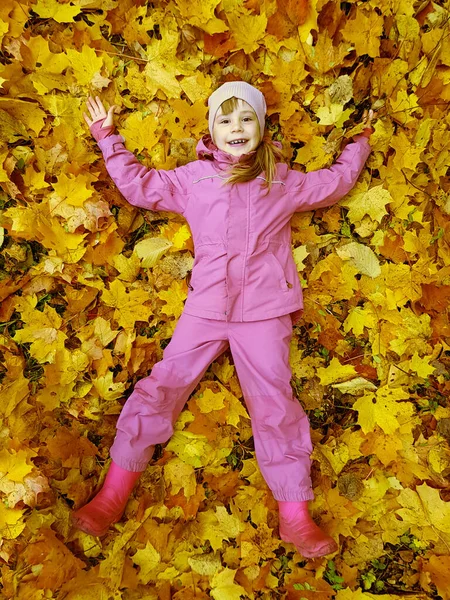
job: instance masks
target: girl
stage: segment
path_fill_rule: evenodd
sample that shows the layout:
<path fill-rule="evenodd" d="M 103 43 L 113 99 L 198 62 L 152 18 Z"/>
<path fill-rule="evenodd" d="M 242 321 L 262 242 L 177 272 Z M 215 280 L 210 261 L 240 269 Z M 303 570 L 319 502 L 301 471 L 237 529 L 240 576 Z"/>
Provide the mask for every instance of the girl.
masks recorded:
<path fill-rule="evenodd" d="M 184 215 L 190 227 L 195 247 L 195 259 L 185 307 L 161 361 L 154 365 L 149 376 L 139 381 L 124 406 L 117 423 L 117 433 L 110 451 L 112 461 L 101 491 L 87 504 L 72 515 L 75 526 L 89 534 L 101 536 L 122 516 L 129 496 L 137 480 L 152 457 L 155 444 L 167 442 L 173 433 L 173 426 L 190 395 L 211 363 L 230 346 L 245 401 L 251 418 L 256 455 L 261 472 L 279 505 L 280 538 L 292 542 L 304 557 L 318 557 L 338 550 L 336 543 L 315 524 L 308 512 L 308 501 L 314 498 L 310 475 L 312 445 L 307 415 L 292 392 L 289 350 L 293 323 L 297 322 L 302 312 L 303 303 L 298 274 L 291 250 L 290 219 L 296 211 L 308 211 L 336 203 L 354 186 L 370 152 L 368 140 L 371 128 L 354 138 L 331 168 L 305 174 L 288 168 L 281 160 L 281 145 L 264 136 L 266 105 L 263 93 L 244 81 L 223 83 L 209 98 L 209 132 L 197 145 L 198 160 L 170 171 L 146 169 L 124 145 L 124 138 L 114 131 L 112 106 L 107 113 L 99 98 L 89 98 L 87 104 L 91 117 L 84 113 L 85 120 L 102 151 L 108 172 L 123 195 L 133 205 L 156 211 L 164 210 Z M 363 116 L 369 127 L 373 114 Z"/>

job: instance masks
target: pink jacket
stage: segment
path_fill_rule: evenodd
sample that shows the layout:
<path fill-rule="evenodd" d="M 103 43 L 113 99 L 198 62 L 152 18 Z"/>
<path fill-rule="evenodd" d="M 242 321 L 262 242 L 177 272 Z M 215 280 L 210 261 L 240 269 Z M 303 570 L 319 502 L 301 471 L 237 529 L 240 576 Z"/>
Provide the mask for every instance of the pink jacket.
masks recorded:
<path fill-rule="evenodd" d="M 289 169 L 286 164 L 279 163 L 270 194 L 262 186 L 264 172 L 253 181 L 232 186 L 224 184 L 224 170 L 240 159 L 217 149 L 209 135 L 202 137 L 197 146 L 198 160 L 170 171 L 149 169 L 141 165 L 132 152 L 126 150 L 122 135 L 114 134 L 99 141 L 108 172 L 127 201 L 133 205 L 156 211 L 168 211 L 183 215 L 189 224 L 195 249 L 195 257 L 189 291 L 184 310 L 191 315 L 226 321 L 254 321 L 290 314 L 294 324 L 301 316 L 303 305 L 302 293 L 297 270 L 292 254 L 290 220 L 295 212 L 312 210 L 334 204 L 354 186 L 370 152 L 370 146 L 366 137 L 359 135 L 344 150 L 332 168 L 305 173 Z"/>

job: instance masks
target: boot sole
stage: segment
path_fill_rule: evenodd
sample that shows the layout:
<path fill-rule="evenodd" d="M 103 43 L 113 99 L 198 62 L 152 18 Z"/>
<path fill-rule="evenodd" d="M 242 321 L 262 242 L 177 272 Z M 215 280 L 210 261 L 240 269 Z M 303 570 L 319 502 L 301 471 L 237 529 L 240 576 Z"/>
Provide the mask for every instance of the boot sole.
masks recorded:
<path fill-rule="evenodd" d="M 286 536 L 280 534 L 279 536 L 282 541 L 293 544 L 301 555 L 307 558 L 315 558 L 325 556 L 329 554 L 333 553 L 338 550 L 337 544 L 330 544 L 326 546 L 321 550 L 316 552 L 310 552 L 306 549 L 302 549 L 302 546 L 296 544 L 290 539 Z"/>

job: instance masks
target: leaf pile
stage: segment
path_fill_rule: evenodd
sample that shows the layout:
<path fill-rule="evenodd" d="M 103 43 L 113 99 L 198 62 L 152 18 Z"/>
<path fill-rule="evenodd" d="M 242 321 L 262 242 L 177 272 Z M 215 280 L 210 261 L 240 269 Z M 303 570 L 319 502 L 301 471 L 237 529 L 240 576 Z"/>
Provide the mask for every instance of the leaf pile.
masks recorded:
<path fill-rule="evenodd" d="M 0 456 L 0 550 L 3 596 L 19 600 L 64 599 L 252 599 L 353 600 L 450 597 L 450 410 L 447 400 L 450 389 L 450 178 L 450 41 L 448 1 L 356 0 L 342 3 L 322 0 L 120 0 L 7 0 L 0 6 L 0 281 L 1 433 Z M 307 171 L 331 166 L 347 140 L 362 130 L 361 113 L 370 106 L 377 110 L 372 154 L 354 189 L 337 206 L 293 217 L 293 251 L 305 293 L 305 317 L 294 329 L 291 349 L 292 387 L 310 417 L 314 444 L 312 513 L 323 528 L 339 540 L 340 552 L 332 559 L 306 560 L 278 537 L 277 504 L 258 470 L 248 414 L 229 350 L 212 364 L 180 415 L 173 438 L 159 446 L 127 505 L 125 518 L 101 541 L 70 528 L 70 512 L 92 497 L 105 475 L 117 417 L 134 384 L 161 358 L 183 308 L 194 251 L 189 227 L 180 216 L 141 210 L 127 204 L 108 176 L 100 152 L 82 118 L 88 94 L 122 107 L 116 122 L 127 146 L 148 167 L 171 169 L 195 159 L 195 143 L 207 130 L 207 97 L 221 82 L 242 79 L 260 87 L 268 101 L 268 130 L 280 141 L 292 168 Z"/>

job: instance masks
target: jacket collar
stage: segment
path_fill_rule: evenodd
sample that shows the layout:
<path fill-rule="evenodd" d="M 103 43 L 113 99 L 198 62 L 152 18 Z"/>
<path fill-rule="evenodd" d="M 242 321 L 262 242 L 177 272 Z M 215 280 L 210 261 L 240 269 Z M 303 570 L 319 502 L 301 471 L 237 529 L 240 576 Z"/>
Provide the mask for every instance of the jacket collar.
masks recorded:
<path fill-rule="evenodd" d="M 210 135 L 208 134 L 199 139 L 196 149 L 197 155 L 200 160 L 207 160 L 212 158 L 220 169 L 226 169 L 233 165 L 238 163 L 243 158 L 249 155 L 257 153 L 255 151 L 239 156 L 241 157 L 234 156 L 217 148 L 217 147 L 213 142 Z"/>
<path fill-rule="evenodd" d="M 227 169 L 231 166 L 238 163 L 243 159 L 249 155 L 256 154 L 256 149 L 239 157 L 234 156 L 219 149 L 217 147 L 213 142 L 210 135 L 208 134 L 201 138 L 197 144 L 196 149 L 198 159 L 203 160 L 213 159 L 218 167 L 223 170 Z M 277 141 L 271 142 L 276 146 L 281 149 L 282 145 Z"/>

